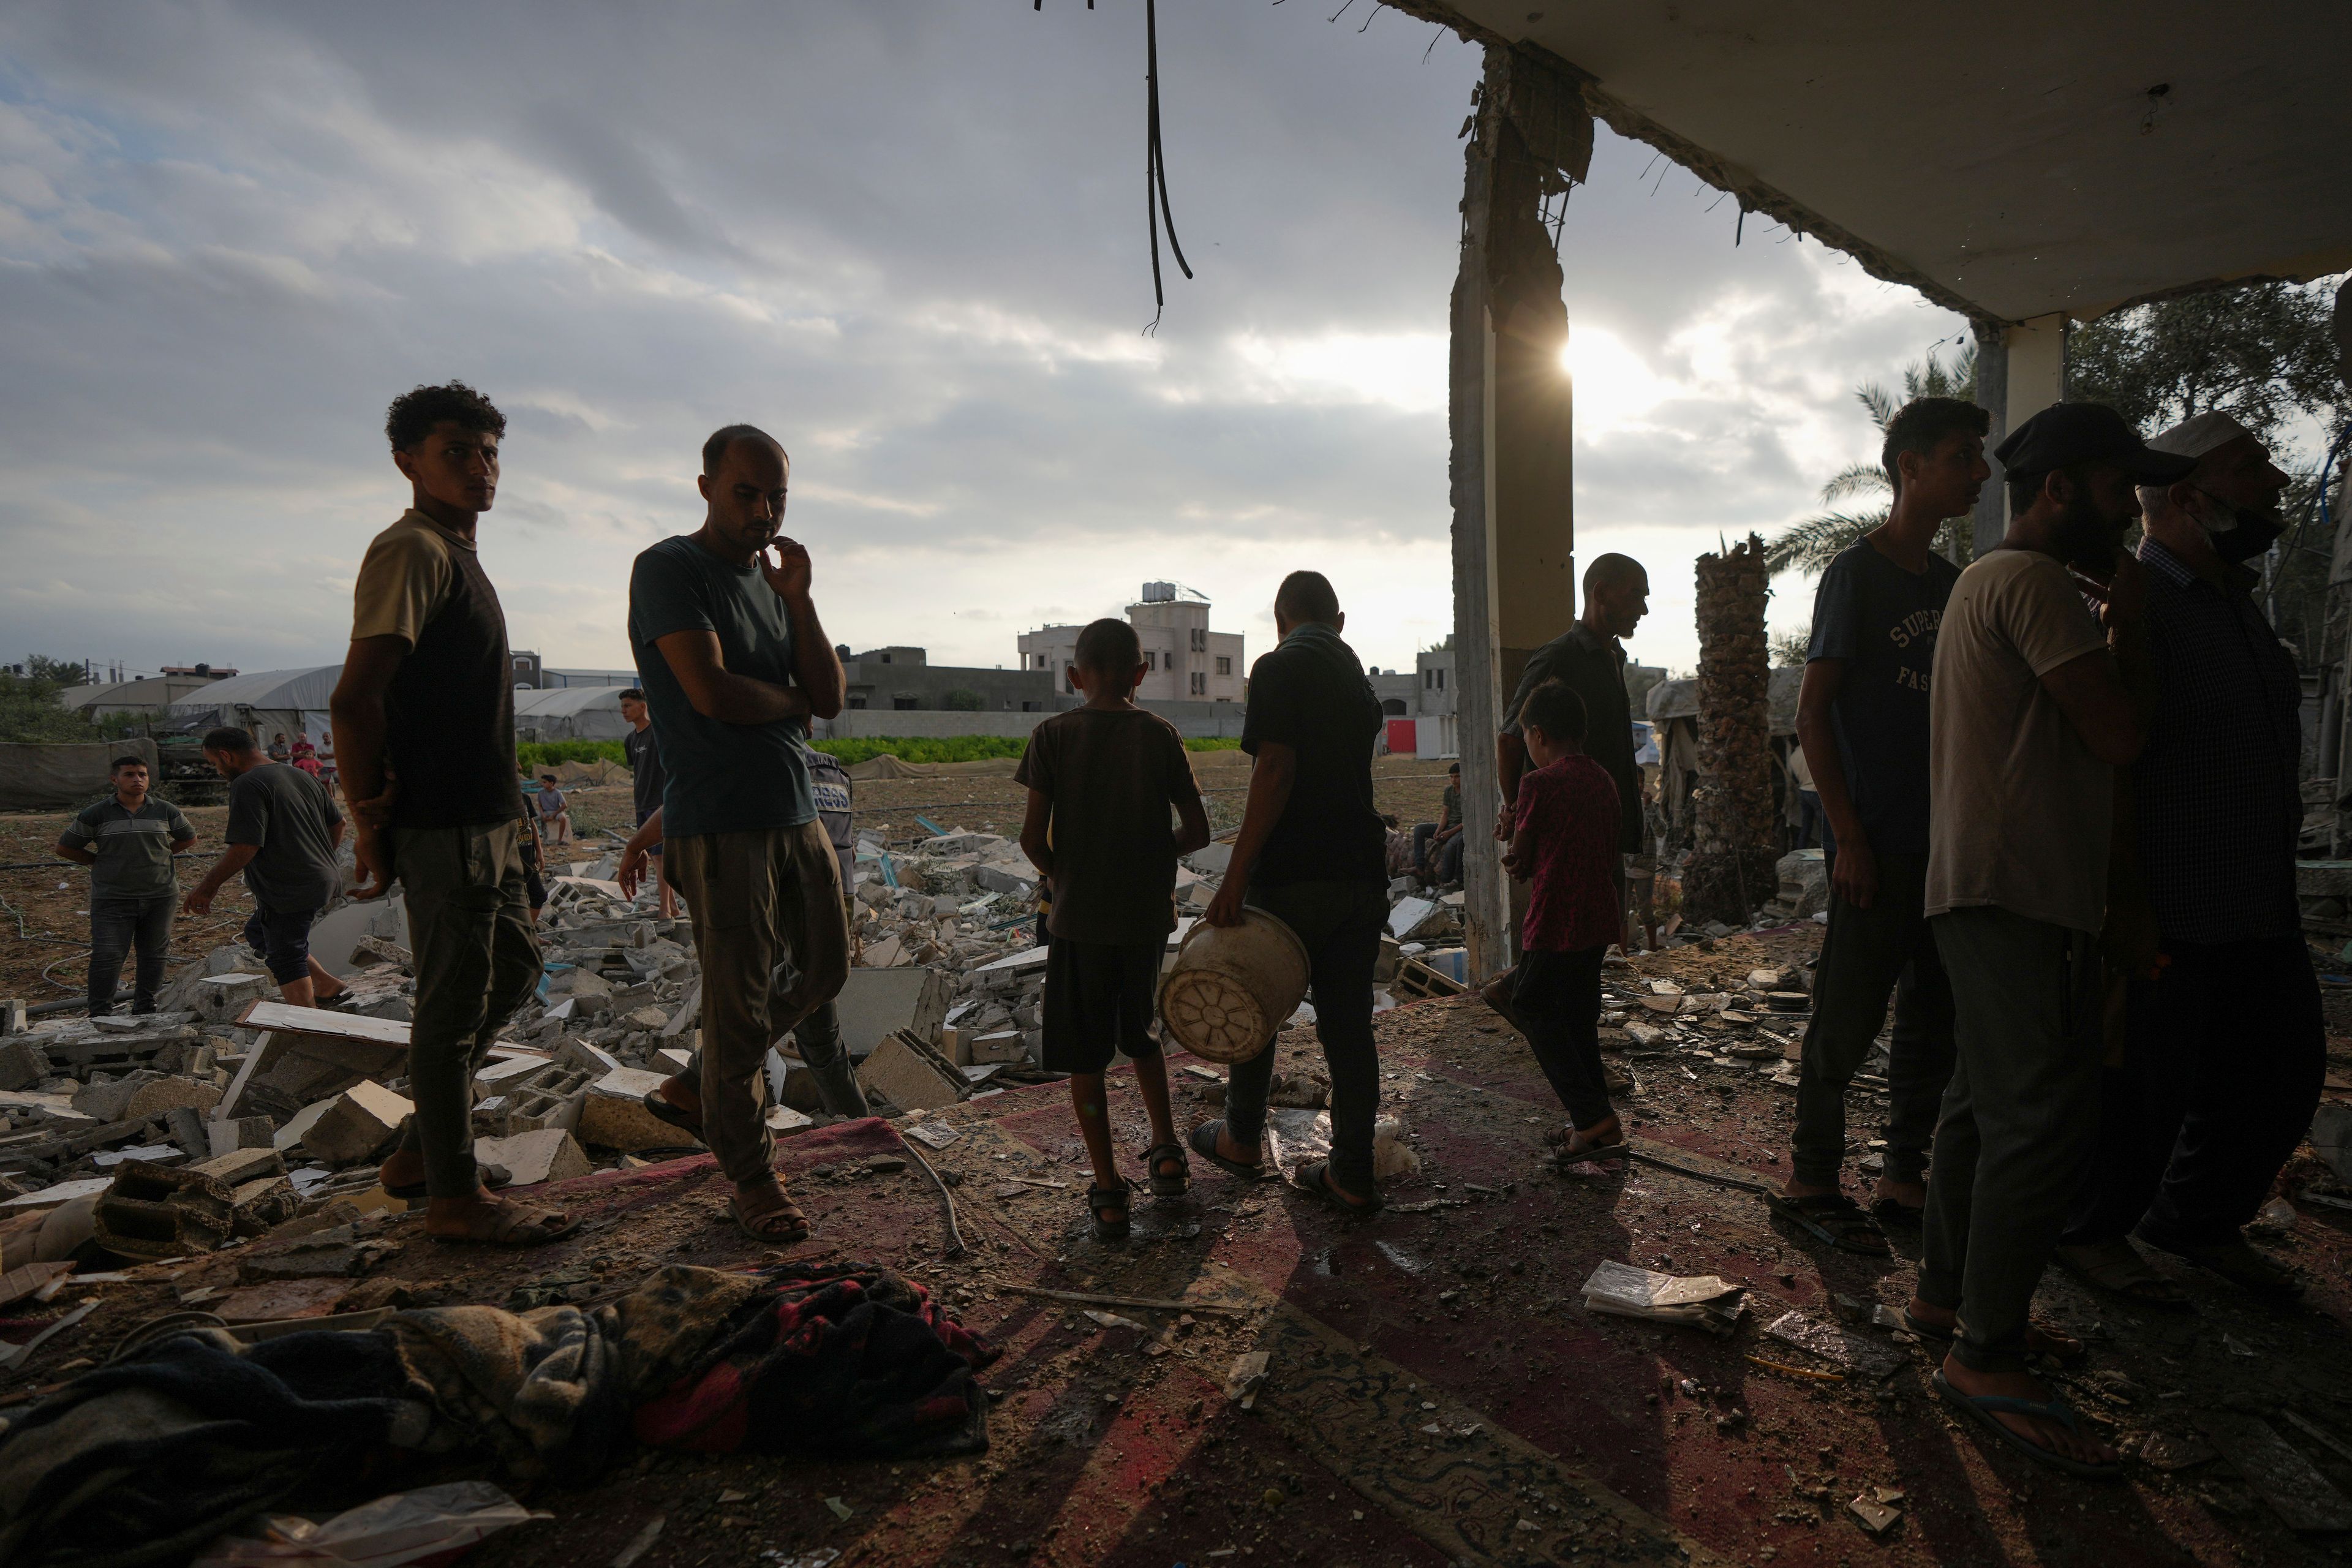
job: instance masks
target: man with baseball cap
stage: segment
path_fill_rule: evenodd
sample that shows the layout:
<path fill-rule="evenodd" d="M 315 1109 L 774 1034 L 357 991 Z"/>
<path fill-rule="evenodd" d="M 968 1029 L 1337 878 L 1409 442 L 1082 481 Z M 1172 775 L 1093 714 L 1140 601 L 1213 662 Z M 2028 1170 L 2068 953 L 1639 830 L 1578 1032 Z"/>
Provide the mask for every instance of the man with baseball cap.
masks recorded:
<path fill-rule="evenodd" d="M 2102 1076 L 2099 1146 L 2061 1237 L 2060 1260 L 2092 1283 L 2147 1305 L 2180 1305 L 2181 1289 L 2149 1268 L 2126 1236 L 2189 1259 L 2274 1302 L 2301 1295 L 2301 1280 L 2247 1243 L 2242 1232 L 2309 1125 L 2325 1078 L 2325 1032 L 2318 988 L 2300 928 L 2294 859 L 2302 816 L 2298 672 L 2250 592 L 2259 578 L 2242 563 L 2262 554 L 2280 532 L 2276 501 L 2288 482 L 2259 439 L 2226 413 L 2200 414 L 2150 440 L 2149 447 L 2195 464 L 2183 478 L 2138 489 L 2146 533 L 2137 554 L 2147 574 L 2147 616 L 2156 699 L 2147 745 L 2130 773 L 2138 927 L 2147 937 L 2130 966 L 2122 1061 Z"/>
<path fill-rule="evenodd" d="M 2009 485 L 2011 519 L 2002 542 L 1960 574 L 1942 616 L 1931 680 L 1929 857 L 1924 903 L 1955 998 L 1956 1063 L 1936 1128 L 1923 1218 L 1924 1253 L 1907 1326 L 1952 1347 L 1933 1382 L 1940 1394 L 1992 1435 L 2049 1465 L 2083 1474 L 2113 1475 L 2117 1458 L 2026 1368 L 2032 1352 L 2068 1352 L 2061 1337 L 2029 1324 L 2029 1308 L 2095 1131 L 2101 1043 L 2096 939 L 2105 917 L 2115 769 L 2133 763 L 2145 741 L 2144 720 L 2126 681 L 2144 679 L 2146 572 L 2119 544 L 2139 508 L 2134 485 L 2167 485 L 2187 476 L 2195 460 L 2150 450 L 2115 411 L 2097 405 L 2058 405 L 2026 420 L 1997 448 Z M 2105 601 L 2105 632 L 2084 605 L 2086 594 Z"/>

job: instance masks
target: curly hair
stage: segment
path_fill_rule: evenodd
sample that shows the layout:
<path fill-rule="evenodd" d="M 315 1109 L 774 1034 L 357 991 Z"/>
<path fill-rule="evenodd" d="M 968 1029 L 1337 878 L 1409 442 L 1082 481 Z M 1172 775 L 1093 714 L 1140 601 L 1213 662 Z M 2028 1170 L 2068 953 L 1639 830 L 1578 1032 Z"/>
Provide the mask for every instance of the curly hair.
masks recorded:
<path fill-rule="evenodd" d="M 387 408 L 386 435 L 394 450 L 409 450 L 425 439 L 437 423 L 451 422 L 468 431 L 485 432 L 502 437 L 507 426 L 503 414 L 483 395 L 459 380 L 438 385 L 419 385 L 395 398 Z"/>

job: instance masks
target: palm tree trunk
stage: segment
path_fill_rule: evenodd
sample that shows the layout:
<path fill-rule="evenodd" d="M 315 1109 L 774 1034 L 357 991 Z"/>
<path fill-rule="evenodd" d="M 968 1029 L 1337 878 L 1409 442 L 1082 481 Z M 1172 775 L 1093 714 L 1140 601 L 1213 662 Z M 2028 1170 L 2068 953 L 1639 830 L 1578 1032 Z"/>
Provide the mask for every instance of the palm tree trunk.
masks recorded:
<path fill-rule="evenodd" d="M 1698 718 L 1699 775 L 1694 853 L 1682 882 L 1683 916 L 1689 925 L 1713 921 L 1741 926 L 1776 889 L 1776 851 L 1769 740 L 1769 657 L 1765 624 L 1769 574 L 1762 540 L 1752 532 L 1748 541 L 1721 555 L 1703 554 L 1696 563 L 1696 621 L 1700 642 Z"/>

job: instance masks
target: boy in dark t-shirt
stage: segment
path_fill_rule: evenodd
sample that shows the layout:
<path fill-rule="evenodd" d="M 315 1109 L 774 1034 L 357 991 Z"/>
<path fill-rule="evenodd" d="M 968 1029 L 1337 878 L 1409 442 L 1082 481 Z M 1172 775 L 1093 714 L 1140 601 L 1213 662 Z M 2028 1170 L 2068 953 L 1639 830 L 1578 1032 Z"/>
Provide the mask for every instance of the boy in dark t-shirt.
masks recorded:
<path fill-rule="evenodd" d="M 1832 832 L 1830 921 L 1816 972 L 1814 1011 L 1804 1039 L 1790 1179 L 1767 1202 L 1815 1237 L 1847 1250 L 1879 1255 L 1890 1250 L 1876 1220 L 1916 1225 L 1924 1205 L 1927 1151 L 1954 1060 L 1952 994 L 1924 913 L 1929 816 L 1929 690 L 1938 626 L 1959 569 L 1930 548 L 1945 519 L 1966 517 L 1990 469 L 1983 456 L 1987 414 L 1967 402 L 1930 396 L 1908 403 L 1886 425 L 1883 458 L 1896 497 L 1886 521 L 1834 558 L 1819 584 L 1798 720 L 1799 737 Z M 1884 1171 L 1869 1214 L 1841 1192 L 1845 1090 L 1885 1021 L 1890 991 L 1895 991 Z"/>
<path fill-rule="evenodd" d="M 1174 918 L 1172 897 L 1177 858 L 1209 844 L 1210 827 L 1182 742 L 1173 726 L 1129 700 L 1146 668 L 1134 628 L 1124 621 L 1102 618 L 1083 628 L 1069 679 L 1087 692 L 1087 704 L 1038 724 L 1014 778 L 1029 791 L 1021 847 L 1052 887 L 1051 941 L 1044 1000 L 1044 1067 L 1068 1073 L 1073 1105 L 1095 1173 L 1087 1198 L 1093 1236 L 1108 1242 L 1128 1235 L 1129 1190 L 1111 1145 L 1104 1074 L 1120 1050 L 1132 1058 L 1154 1142 L 1144 1156 L 1151 1191 L 1158 1196 L 1180 1196 L 1189 1183 L 1189 1160 L 1174 1131 L 1160 1047 L 1149 1035 L 1160 968 Z M 1171 805 L 1181 822 L 1178 833 L 1169 829 Z"/>

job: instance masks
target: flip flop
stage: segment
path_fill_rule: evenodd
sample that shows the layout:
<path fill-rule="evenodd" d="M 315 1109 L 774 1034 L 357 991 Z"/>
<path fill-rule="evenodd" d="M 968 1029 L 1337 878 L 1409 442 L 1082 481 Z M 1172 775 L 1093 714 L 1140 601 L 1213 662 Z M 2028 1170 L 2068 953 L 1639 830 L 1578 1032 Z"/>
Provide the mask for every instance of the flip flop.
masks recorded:
<path fill-rule="evenodd" d="M 1379 1212 L 1385 1205 L 1376 1191 L 1370 1200 L 1360 1203 L 1344 1196 L 1329 1181 L 1329 1161 L 1320 1160 L 1300 1165 L 1290 1176 L 1291 1184 L 1318 1199 L 1328 1205 L 1352 1218 L 1367 1217 Z"/>
<path fill-rule="evenodd" d="M 787 1193 L 783 1193 L 783 1206 L 754 1218 L 747 1217 L 741 1209 L 739 1198 L 730 1197 L 727 1205 L 728 1217 L 750 1238 L 762 1245 L 775 1247 L 791 1246 L 806 1239 L 811 1235 L 811 1227 L 804 1214 Z M 777 1233 L 761 1227 L 783 1224 L 789 1227 L 787 1232 Z"/>
<path fill-rule="evenodd" d="M 2085 1284 L 2143 1308 L 2181 1313 L 2193 1309 L 2189 1294 L 2175 1281 L 2154 1270 L 2126 1241 L 2119 1239 L 2115 1245 L 2123 1250 L 2088 1260 L 2074 1255 L 2086 1248 L 2063 1246 L 2055 1249 L 2058 1263 Z"/>
<path fill-rule="evenodd" d="M 583 1220 L 551 1209 L 501 1200 L 489 1211 L 496 1220 L 486 1229 L 472 1225 L 465 1235 L 428 1235 L 431 1241 L 448 1246 L 484 1246 L 513 1249 L 531 1248 L 561 1240 L 579 1229 Z"/>
<path fill-rule="evenodd" d="M 1217 1142 L 1225 1124 L 1223 1120 L 1212 1120 L 1192 1127 L 1188 1139 L 1192 1151 L 1202 1155 L 1213 1163 L 1232 1174 L 1248 1180 L 1259 1179 L 1264 1173 L 1260 1164 L 1247 1164 L 1224 1157 L 1217 1152 Z"/>
<path fill-rule="evenodd" d="M 1822 1243 L 1859 1255 L 1878 1257 L 1890 1256 L 1893 1250 L 1876 1224 L 1850 1198 L 1841 1194 L 1792 1198 L 1774 1191 L 1764 1194 L 1767 1207 L 1773 1215 L 1790 1221 Z M 1864 1237 L 1874 1238 L 1878 1245 L 1857 1244 Z"/>
<path fill-rule="evenodd" d="M 1150 1191 L 1156 1197 L 1181 1196 L 1189 1188 L 1190 1164 L 1184 1149 L 1181 1144 L 1171 1142 L 1154 1146 L 1144 1152 L 1143 1157 L 1149 1177 Z M 1160 1173 L 1160 1165 L 1169 1161 L 1175 1161 L 1181 1168 L 1176 1175 L 1167 1176 Z"/>
<path fill-rule="evenodd" d="M 2026 1347 L 2029 1352 L 2044 1355 L 2063 1364 L 2074 1365 L 2088 1358 L 2087 1345 L 2065 1333 L 2030 1321 L 2026 1333 Z M 1956 1338 L 1956 1327 L 1919 1319 L 1906 1308 L 1901 1317 L 1906 1331 L 1924 1340 L 1948 1347 Z"/>
<path fill-rule="evenodd" d="M 1633 1145 L 1622 1135 L 1613 1142 L 1572 1148 L 1566 1138 L 1560 1139 L 1550 1162 L 1556 1167 L 1564 1167 L 1581 1163 L 1609 1161 L 1622 1161 L 1629 1157 Z"/>
<path fill-rule="evenodd" d="M 1996 1419 L 1997 1413 L 2017 1414 L 2053 1421 L 2073 1431 L 2080 1431 L 2079 1417 L 2060 1399 L 2043 1403 L 2000 1395 L 1970 1396 L 1958 1392 L 1940 1370 L 1933 1373 L 1932 1384 L 1942 1398 L 2005 1443 L 2043 1465 L 2089 1479 L 2119 1479 L 2121 1468 L 2115 1464 L 2093 1464 L 2074 1459 L 2043 1447 Z"/>
<path fill-rule="evenodd" d="M 508 1186 L 512 1182 L 512 1173 L 506 1167 L 491 1163 L 477 1163 L 478 1178 L 482 1188 L 494 1191 Z M 388 1196 L 408 1202 L 429 1199 L 428 1183 L 421 1181 L 397 1187 L 386 1184 L 383 1189 Z"/>

